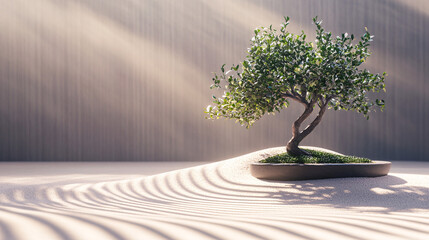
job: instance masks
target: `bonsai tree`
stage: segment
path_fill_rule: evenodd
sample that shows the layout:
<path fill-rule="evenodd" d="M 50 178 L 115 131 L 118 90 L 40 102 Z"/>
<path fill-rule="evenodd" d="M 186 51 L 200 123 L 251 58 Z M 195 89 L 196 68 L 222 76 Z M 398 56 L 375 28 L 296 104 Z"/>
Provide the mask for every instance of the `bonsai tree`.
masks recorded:
<path fill-rule="evenodd" d="M 331 32 L 326 31 L 316 17 L 312 19 L 316 27 L 316 38 L 314 42 L 307 41 L 304 32 L 298 35 L 288 32 L 289 17 L 285 17 L 285 21 L 279 31 L 273 28 L 259 28 L 255 30 L 248 53 L 241 65 L 233 65 L 230 70 L 225 72 L 225 63 L 221 68 L 221 74 L 214 74 L 212 89 L 225 89 L 223 96 L 219 97 L 214 96 L 213 106 L 208 106 L 206 112 L 210 119 L 226 118 L 235 120 L 248 128 L 265 114 L 274 114 L 282 109 L 287 108 L 292 100 L 303 105 L 304 111 L 294 122 L 292 126 L 292 137 L 286 147 L 288 154 L 295 156 L 311 154 L 299 148 L 300 142 L 311 133 L 321 121 L 326 109 L 342 110 L 353 110 L 363 114 L 368 118 L 368 114 L 377 107 L 384 109 L 384 100 L 370 100 L 367 96 L 369 92 L 378 92 L 385 89 L 384 81 L 386 74 L 372 74 L 366 69 L 360 67 L 371 54 L 368 48 L 373 38 L 366 28 L 359 41 L 355 40 L 354 35 L 344 34 L 333 38 Z M 301 125 L 318 106 L 318 111 L 317 115 L 306 128 L 301 131 Z"/>

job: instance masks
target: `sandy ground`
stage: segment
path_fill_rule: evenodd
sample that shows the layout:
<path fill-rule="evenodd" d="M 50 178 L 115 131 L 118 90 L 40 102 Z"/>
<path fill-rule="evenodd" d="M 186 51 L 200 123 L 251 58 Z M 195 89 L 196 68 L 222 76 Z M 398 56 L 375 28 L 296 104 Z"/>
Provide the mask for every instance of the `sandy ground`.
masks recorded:
<path fill-rule="evenodd" d="M 429 163 L 409 162 L 394 162 L 391 173 L 387 176 L 376 178 L 356 178 L 285 182 L 263 181 L 253 178 L 249 173 L 248 164 L 265 156 L 283 151 L 283 148 L 272 148 L 227 160 L 208 164 L 198 163 L 0 163 L 0 239 L 53 239 L 199 239 L 389 239 L 429 239 Z"/>

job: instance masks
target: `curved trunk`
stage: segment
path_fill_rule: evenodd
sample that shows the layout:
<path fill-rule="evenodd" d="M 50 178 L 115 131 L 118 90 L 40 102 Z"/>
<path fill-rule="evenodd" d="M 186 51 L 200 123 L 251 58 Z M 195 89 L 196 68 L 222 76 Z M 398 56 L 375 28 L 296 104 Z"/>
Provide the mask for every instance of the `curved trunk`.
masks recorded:
<path fill-rule="evenodd" d="M 299 148 L 299 145 L 302 140 L 313 131 L 315 127 L 319 124 L 327 107 L 328 100 L 325 104 L 320 107 L 320 110 L 316 118 L 301 132 L 299 130 L 300 126 L 304 120 L 308 118 L 312 112 L 315 104 L 312 102 L 306 106 L 304 113 L 294 122 L 292 126 L 292 130 L 293 136 L 287 144 L 286 149 L 289 154 L 294 156 L 311 155 L 307 152 Z"/>
<path fill-rule="evenodd" d="M 288 143 L 286 147 L 287 152 L 289 155 L 296 156 L 300 156 L 305 155 L 309 156 L 312 155 L 304 150 L 303 150 L 298 147 L 299 143 L 293 137 Z"/>

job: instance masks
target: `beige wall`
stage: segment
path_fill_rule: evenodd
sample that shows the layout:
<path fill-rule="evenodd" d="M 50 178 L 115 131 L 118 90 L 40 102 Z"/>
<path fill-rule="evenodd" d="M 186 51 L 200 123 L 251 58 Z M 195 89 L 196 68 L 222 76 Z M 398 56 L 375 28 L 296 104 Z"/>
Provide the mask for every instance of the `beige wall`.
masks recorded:
<path fill-rule="evenodd" d="M 290 125 L 302 110 L 300 106 L 295 105 L 278 115 L 266 117 L 248 131 L 232 121 L 220 120 L 214 122 L 204 119 L 204 109 L 210 102 L 211 73 L 217 71 L 223 63 L 236 64 L 244 57 L 254 28 L 259 26 L 272 24 L 277 27 L 286 15 L 291 17 L 291 31 L 303 29 L 311 35 L 314 29 L 310 19 L 317 14 L 323 20 L 325 27 L 337 34 L 345 31 L 360 35 L 366 25 L 375 38 L 372 57 L 365 66 L 374 72 L 388 72 L 385 112 L 372 114 L 369 121 L 356 113 L 328 111 L 325 118 L 313 134 L 306 139 L 303 144 L 329 148 L 340 152 L 379 159 L 429 160 L 428 129 L 429 111 L 428 59 L 429 49 L 429 2 L 424 0 L 409 1 L 379 0 L 303 0 L 299 1 L 235 0 L 185 0 L 181 1 L 137 0 L 33 0 L 0 0 L 0 160 L 105 161 L 204 161 L 218 160 L 263 148 L 284 145 L 291 136 Z"/>

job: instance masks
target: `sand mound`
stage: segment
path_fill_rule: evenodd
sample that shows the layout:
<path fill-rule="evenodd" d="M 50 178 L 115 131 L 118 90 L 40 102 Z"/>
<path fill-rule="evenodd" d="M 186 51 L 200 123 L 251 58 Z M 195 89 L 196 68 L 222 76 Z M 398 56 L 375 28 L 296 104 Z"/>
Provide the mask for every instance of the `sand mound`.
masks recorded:
<path fill-rule="evenodd" d="M 249 163 L 283 151 L 283 148 L 272 148 L 232 159 L 146 177 L 134 177 L 130 179 L 109 181 L 69 182 L 65 179 L 61 183 L 51 184 L 45 182 L 37 184 L 38 179 L 28 179 L 26 183 L 0 183 L 0 239 L 195 239 L 397 239 L 429 239 L 429 175 L 395 173 L 381 178 L 361 178 L 335 179 L 289 182 L 262 181 L 252 177 L 248 169 Z"/>

